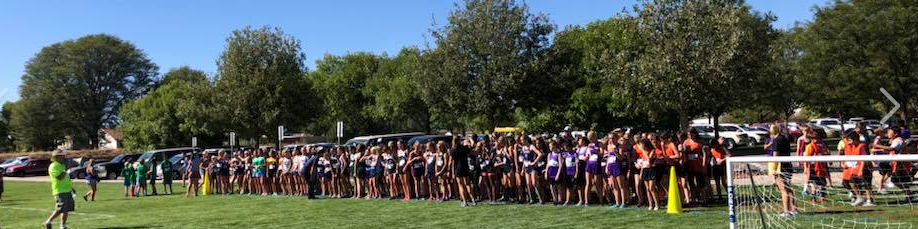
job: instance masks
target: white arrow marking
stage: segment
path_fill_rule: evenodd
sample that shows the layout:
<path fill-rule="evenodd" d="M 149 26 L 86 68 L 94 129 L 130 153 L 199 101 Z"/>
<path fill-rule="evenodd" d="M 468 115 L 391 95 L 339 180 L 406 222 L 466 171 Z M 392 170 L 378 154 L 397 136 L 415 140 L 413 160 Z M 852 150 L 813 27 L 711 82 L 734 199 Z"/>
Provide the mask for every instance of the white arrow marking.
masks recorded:
<path fill-rule="evenodd" d="M 886 124 L 886 123 L 891 116 L 900 108 L 900 104 L 884 89 L 886 88 L 880 88 L 880 90 L 886 97 L 886 98 L 894 104 L 894 107 L 884 116 L 880 122 L 882 124 Z"/>

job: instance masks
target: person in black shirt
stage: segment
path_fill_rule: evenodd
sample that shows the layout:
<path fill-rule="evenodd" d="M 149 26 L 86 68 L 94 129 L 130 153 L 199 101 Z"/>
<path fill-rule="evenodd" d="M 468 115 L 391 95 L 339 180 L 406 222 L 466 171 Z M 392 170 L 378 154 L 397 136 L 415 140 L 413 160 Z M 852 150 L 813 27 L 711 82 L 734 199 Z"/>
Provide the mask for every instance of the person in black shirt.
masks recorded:
<path fill-rule="evenodd" d="M 453 136 L 452 144 L 452 148 L 449 155 L 449 161 L 448 159 L 449 166 L 452 170 L 452 174 L 454 174 L 459 190 L 459 195 L 462 202 L 459 207 L 467 207 L 468 202 L 470 198 L 472 203 L 474 206 L 476 203 L 474 199 L 470 194 L 469 177 L 471 172 L 469 167 L 469 163 L 468 159 L 471 152 L 470 146 L 474 144 L 473 140 L 469 137 L 460 143 L 461 139 L 459 136 Z"/>
<path fill-rule="evenodd" d="M 777 168 L 774 168 L 772 172 L 775 178 L 775 182 L 777 185 L 782 197 L 782 203 L 783 209 L 782 216 L 790 216 L 798 214 L 795 203 L 793 190 L 790 187 L 790 181 L 793 171 L 793 165 L 789 162 L 782 162 L 777 164 Z M 771 141 L 770 143 L 765 145 L 766 149 L 768 149 L 774 154 L 772 155 L 778 157 L 791 156 L 791 147 L 790 145 L 792 138 L 782 131 L 784 130 L 778 125 L 772 125 L 770 129 Z"/>

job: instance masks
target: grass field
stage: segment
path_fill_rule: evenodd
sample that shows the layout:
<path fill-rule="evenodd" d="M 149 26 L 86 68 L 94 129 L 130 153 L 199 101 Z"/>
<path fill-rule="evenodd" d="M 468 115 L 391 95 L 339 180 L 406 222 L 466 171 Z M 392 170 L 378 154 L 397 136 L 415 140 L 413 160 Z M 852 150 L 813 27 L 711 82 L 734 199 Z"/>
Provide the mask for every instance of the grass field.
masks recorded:
<path fill-rule="evenodd" d="M 81 199 L 77 200 L 77 210 L 68 224 L 71 228 L 410 228 L 623 228 L 727 228 L 726 208 L 687 209 L 683 215 L 668 215 L 663 211 L 651 212 L 634 208 L 621 210 L 602 207 L 589 208 L 517 205 L 480 205 L 460 210 L 458 202 L 430 203 L 423 201 L 404 202 L 385 200 L 346 200 L 334 199 L 312 200 L 290 197 L 232 196 L 211 196 L 187 199 L 177 195 L 129 199 L 124 198 L 120 184 L 100 184 L 100 194 L 95 202 L 85 202 Z M 54 206 L 48 183 L 7 181 L 3 200 L 0 204 L 0 224 L 4 228 L 39 228 Z M 86 186 L 82 183 L 75 183 L 78 192 L 84 192 Z"/>

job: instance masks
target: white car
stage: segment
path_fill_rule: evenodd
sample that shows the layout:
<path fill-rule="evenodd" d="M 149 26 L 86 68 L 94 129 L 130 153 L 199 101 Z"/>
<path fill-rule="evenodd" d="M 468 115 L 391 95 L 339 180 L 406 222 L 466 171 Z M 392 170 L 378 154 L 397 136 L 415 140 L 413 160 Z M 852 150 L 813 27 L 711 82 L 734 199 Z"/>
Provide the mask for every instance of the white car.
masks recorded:
<path fill-rule="evenodd" d="M 739 132 L 748 135 L 749 144 L 763 144 L 769 136 L 768 130 L 747 127 L 747 126 L 736 124 L 728 123 L 726 124 L 721 124 L 723 131 L 730 132 Z"/>
<path fill-rule="evenodd" d="M 733 148 L 733 146 L 742 145 L 749 145 L 750 143 L 748 135 L 744 133 L 740 130 L 733 130 L 733 128 L 729 128 L 733 131 L 728 130 L 722 125 L 718 129 L 719 135 L 725 138 L 725 145 L 729 147 L 726 148 Z M 713 128 L 711 125 L 701 124 L 693 124 L 692 126 L 696 128 L 699 132 L 699 134 L 705 135 L 709 135 L 708 137 L 713 138 Z M 702 134 L 702 131 L 706 133 Z"/>
<path fill-rule="evenodd" d="M 842 132 L 843 130 L 842 124 L 840 120 L 833 118 L 821 118 L 817 119 L 814 119 L 809 122 L 809 125 L 814 126 L 821 126 L 838 132 Z M 847 128 L 849 127 L 845 127 L 843 128 Z"/>
<path fill-rule="evenodd" d="M 27 163 L 30 157 L 26 156 L 21 156 L 13 159 L 10 159 L 5 161 L 1 164 L 0 165 L 0 171 L 4 171 L 9 167 L 17 165 L 22 165 Z"/>

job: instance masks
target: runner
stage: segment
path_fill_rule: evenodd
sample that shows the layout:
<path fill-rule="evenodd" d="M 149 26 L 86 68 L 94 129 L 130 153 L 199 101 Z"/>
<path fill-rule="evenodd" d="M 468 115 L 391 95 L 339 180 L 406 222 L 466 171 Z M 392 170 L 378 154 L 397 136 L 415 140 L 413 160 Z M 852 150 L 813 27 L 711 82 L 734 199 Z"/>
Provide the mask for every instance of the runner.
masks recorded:
<path fill-rule="evenodd" d="M 160 167 L 162 171 L 163 179 L 162 181 L 164 194 L 168 195 L 172 195 L 173 193 L 172 185 L 173 175 L 172 163 L 168 159 L 164 159 L 160 164 Z"/>
<path fill-rule="evenodd" d="M 842 163 L 843 173 L 843 185 L 850 190 L 853 195 L 851 205 L 854 206 L 875 206 L 872 202 L 872 195 L 869 190 L 864 189 L 863 173 L 867 169 L 864 162 L 846 162 Z M 845 144 L 843 152 L 845 156 L 854 156 L 867 155 L 867 150 L 866 145 L 861 142 L 858 133 L 851 131 L 845 137 Z"/>
<path fill-rule="evenodd" d="M 94 159 L 90 159 L 86 164 L 85 172 L 86 176 L 86 180 L 90 190 L 86 192 L 83 196 L 84 201 L 95 201 L 95 198 L 97 190 L 97 186 L 99 179 L 94 170 Z M 2 189 L 0 189 L 0 192 L 2 192 Z"/>

